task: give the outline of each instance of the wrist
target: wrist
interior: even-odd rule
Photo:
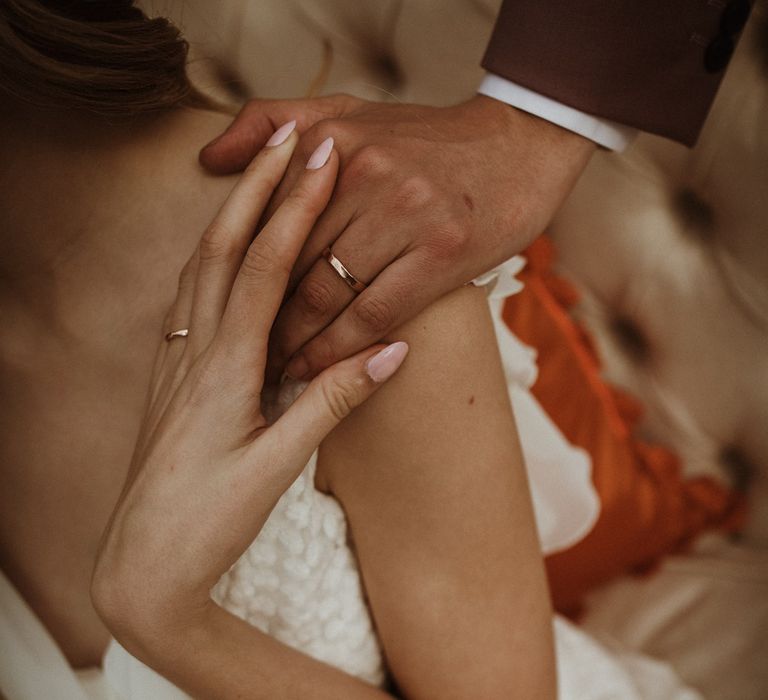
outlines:
[[[147,625],[140,635],[140,643],[137,658],[156,668],[171,667],[190,655],[194,649],[204,648],[208,642],[217,619],[228,613],[217,605],[213,600],[209,599],[205,604],[201,604],[182,616],[175,615],[173,619],[165,619],[159,623]]]
[[[221,678],[218,671],[234,658],[231,650],[243,651],[248,645],[242,644],[243,637],[238,634],[238,629],[245,623],[211,601],[198,614],[172,624],[165,622],[161,625],[146,624],[141,631],[127,636],[115,635],[117,640],[129,654],[193,697],[221,698]],[[256,631],[253,627],[251,634]]]
[[[166,595],[152,601],[152,596],[143,596],[139,594],[142,589],[139,583],[111,582],[102,577],[91,590],[91,596],[96,610],[114,638],[136,658],[155,668],[169,658],[174,658],[180,651],[180,645],[186,644],[189,639],[200,637],[203,630],[207,629],[216,610],[221,610],[213,601],[208,594],[189,596],[185,603],[171,602]]]
[[[517,108],[502,101],[483,94],[477,94],[462,105],[468,110],[467,116],[479,123],[487,123],[495,126],[491,127],[510,134],[526,133],[529,138],[538,140],[543,146],[560,149],[562,157],[570,159],[579,164],[579,170],[584,167],[593,153],[597,150],[597,144],[588,138],[543,118]]]

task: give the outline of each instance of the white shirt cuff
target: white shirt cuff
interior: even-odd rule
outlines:
[[[506,103],[585,137],[608,149],[621,152],[626,149],[638,134],[639,130],[609,120],[587,114],[492,73],[487,73],[478,89],[479,93]]]

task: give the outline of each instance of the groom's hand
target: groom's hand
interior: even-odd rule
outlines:
[[[273,209],[284,199],[304,169],[308,155],[327,137],[333,137],[341,160],[341,173],[331,201],[318,221],[293,270],[289,295],[273,328],[272,368],[288,363],[287,372],[297,378],[308,378],[334,363],[378,341],[435,300],[519,252],[542,231],[582,171],[595,147],[589,140],[488,97],[478,96],[458,106],[444,108],[369,102],[343,95],[312,100],[250,101],[227,131],[201,152],[201,161],[211,172],[226,173],[242,169],[279,125],[296,118],[301,138],[285,178],[272,203]],[[367,288],[357,294],[322,255],[325,247]]]

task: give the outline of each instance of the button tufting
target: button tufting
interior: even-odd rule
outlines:
[[[714,38],[705,51],[704,63],[706,71],[713,73],[722,71],[728,64],[733,53],[735,46],[733,39],[729,35],[720,34]]]
[[[751,6],[749,0],[734,0],[728,4],[723,14],[721,20],[721,30],[723,34],[731,35],[739,33],[743,28],[750,14]]]
[[[684,225],[687,233],[693,233],[698,239],[709,240],[714,232],[715,217],[712,207],[693,190],[687,188],[677,191],[673,198],[673,205]]]
[[[383,82],[386,89],[391,90],[395,90],[403,84],[404,80],[403,72],[394,58],[387,54],[380,54],[373,57],[373,65],[377,74]]]
[[[727,445],[721,449],[719,457],[720,462],[730,476],[734,489],[743,492],[747,491],[755,473],[755,469],[751,462],[746,458],[742,450],[736,446],[732,445]]]
[[[734,36],[742,30],[750,14],[751,6],[749,0],[733,0],[726,7],[721,17],[719,34],[715,36],[705,50],[704,61],[705,69],[711,73],[721,72],[728,64],[735,48]]]
[[[619,344],[626,353],[634,360],[639,363],[646,363],[650,356],[650,345],[645,335],[635,321],[627,316],[617,315],[610,322],[611,331]]]

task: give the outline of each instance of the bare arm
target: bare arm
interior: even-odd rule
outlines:
[[[203,700],[308,700],[385,700],[393,696],[333,667],[312,658],[276,640],[221,608],[213,606],[208,609],[206,618],[190,629],[186,627],[172,645],[166,637],[158,640],[158,648],[148,651],[155,669],[194,697]]]
[[[254,238],[253,232],[274,187],[283,173],[298,139],[288,123],[249,166],[208,228],[181,276],[177,298],[167,318],[165,332],[189,329],[184,335],[174,332],[160,343],[150,388],[150,398],[128,478],[101,542],[91,586],[93,603],[115,637],[127,650],[197,698],[226,699],[385,698],[383,692],[277,642],[212,603],[210,589],[254,540],[278,499],[302,471],[318,445],[340,420],[388,379],[406,355],[407,345],[399,342],[382,354],[380,345],[338,364],[316,379],[278,420],[270,424],[260,412],[268,336],[287,284],[289,272],[310,229],[331,194],[339,161],[331,140],[320,144],[294,191]]]
[[[324,372],[277,423],[266,427],[257,409],[268,330],[286,284],[290,260],[334,182],[335,155],[326,148],[327,170],[308,170],[295,194],[251,243],[255,207],[270,191],[261,181],[274,178],[296,138],[265,152],[234,189],[186,270],[168,326],[172,330],[191,319],[189,338],[161,346],[155,392],[132,472],[100,549],[92,590],[96,607],[125,647],[197,698],[385,698],[384,692],[277,642],[211,603],[208,590],[256,535],[273,504],[300,471],[314,448],[352,407],[357,406],[398,367],[394,363],[382,374],[363,371],[374,358],[370,350]],[[393,674],[406,698],[548,698],[553,686],[550,614],[520,452],[483,292],[466,288],[437,303],[396,335],[412,342],[419,353],[400,382],[372,407],[356,414],[324,444],[318,478],[346,507],[375,618]]]
[[[467,287],[444,298],[396,333],[413,348],[408,360],[394,380],[338,427],[322,445],[319,476],[342,503],[348,517],[372,610],[388,662],[404,698],[548,698],[556,695],[551,629],[551,613],[522,458],[484,292]]]
[[[408,700],[466,698],[535,700],[554,697],[555,678],[551,633],[551,615],[523,464],[484,293],[465,288],[440,301],[396,333],[413,348],[400,373],[334,431],[321,447],[317,485],[334,493],[347,513],[369,600],[388,663],[402,696]],[[386,693],[284,645],[214,605],[205,618],[171,646],[165,633],[150,655],[157,670],[198,698],[317,698],[362,700],[391,697]]]

